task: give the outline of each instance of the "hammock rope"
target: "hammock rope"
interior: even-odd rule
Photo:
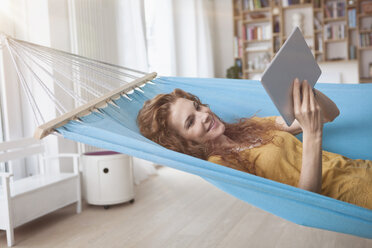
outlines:
[[[34,56],[38,57],[39,60],[43,62],[47,65],[49,66],[53,66],[54,64],[54,71],[55,71],[62,75],[67,79],[74,82],[88,91],[95,96],[98,97],[102,94],[88,84],[83,81],[77,80],[68,75],[68,73],[62,70],[62,66],[60,67],[55,67],[56,63],[61,65],[63,64],[66,66],[71,66],[71,63],[63,61],[63,62],[50,56],[45,56],[36,52],[31,48],[28,46],[23,46],[25,49],[32,53],[33,53]],[[75,69],[75,73],[71,74],[74,75],[78,73],[81,73]],[[91,78],[89,78],[90,82],[92,83],[95,81]],[[30,53],[24,53],[27,55],[31,58],[32,55],[28,54]],[[62,89],[66,90],[64,85]],[[73,70],[74,70],[75,66],[72,66]],[[113,88],[113,87],[109,89],[107,90],[112,90]],[[13,45],[17,46],[17,43]],[[102,83],[102,85],[107,85],[103,83]]]
[[[249,80],[212,79],[167,77],[156,77],[156,73],[146,73],[64,52],[5,37],[4,43],[12,55],[12,49],[18,49],[19,61],[23,55],[39,57],[44,62],[48,59],[45,69],[51,72],[48,78],[60,75],[58,66],[65,66],[64,73],[72,75],[63,78],[65,87],[86,99],[87,103],[67,112],[39,127],[35,135],[40,138],[56,131],[68,139],[130,155],[197,175],[224,191],[257,207],[298,224],[349,234],[372,239],[372,211],[361,207],[249,174],[166,149],[143,137],[139,132],[136,123],[136,116],[145,101],[160,93],[167,93],[176,88],[181,88],[198,96],[203,102],[208,103],[213,111],[228,123],[240,117],[253,115],[258,109],[261,116],[279,115],[259,81]],[[372,106],[372,84],[352,85],[316,84],[318,88],[336,102],[343,113],[332,124],[324,126],[323,141],[323,149],[355,159],[372,159],[372,130],[369,125],[372,121],[372,115],[368,115]],[[98,98],[79,85],[79,80],[98,91],[104,90]],[[31,81],[22,76],[21,68],[11,56],[21,83],[26,85]],[[31,64],[28,69],[38,67]],[[100,83],[111,85],[106,88]],[[77,85],[69,88],[69,84]],[[34,73],[28,73],[32,78]],[[113,91],[106,91],[112,87]],[[55,92],[53,87],[50,92]],[[7,46],[7,40],[11,41]]]
[[[52,67],[53,65],[53,72],[55,72],[61,75],[66,79],[72,81],[73,81],[80,87],[84,89],[95,97],[99,97],[103,94],[95,89],[88,84],[83,81],[78,80],[74,80],[73,75],[77,74],[75,73],[69,75],[69,73],[62,70],[62,67],[55,66],[57,62],[57,64],[63,64],[58,61],[57,60],[52,58],[48,58],[47,56],[43,56],[41,57],[44,58],[43,62],[48,66]],[[59,82],[59,86],[64,90],[67,92],[71,92],[65,85],[65,84],[60,81]],[[74,99],[76,98],[81,102],[86,103],[86,101],[81,98],[78,94],[75,94],[72,90],[72,94],[74,94]],[[69,63],[65,62],[65,65],[69,65]],[[93,82],[92,78],[90,82]],[[30,58],[31,60],[31,56],[29,54]]]
[[[156,77],[156,73],[147,73],[121,66],[111,64],[69,53],[23,41],[19,40],[3,35],[2,39],[14,59],[14,63],[23,88],[35,116],[39,127],[36,132],[37,138],[41,138],[51,132],[55,132],[57,127],[62,126],[70,120],[77,119],[94,111],[100,113],[99,108],[109,104],[118,107],[113,100],[118,99],[121,95],[130,100],[128,94],[132,94],[134,90],[141,92],[140,87],[149,81]],[[45,118],[32,94],[30,85],[32,81],[36,81],[47,97],[51,100],[51,104],[55,105],[59,116],[55,119],[49,122],[45,123]],[[54,85],[60,89],[68,96],[74,100],[75,109],[72,111],[63,105],[60,100],[54,96],[56,91]],[[21,62],[24,68],[21,67],[15,59],[15,57]],[[48,87],[43,81],[51,82]],[[28,76],[26,81],[24,74]]]
[[[6,47],[7,47],[17,74],[24,92],[34,114],[35,120],[38,126],[39,124],[45,122],[45,121],[41,112],[36,103],[34,97],[33,99],[31,91],[28,86],[17,62],[14,56],[13,51],[9,45],[9,44],[8,40],[4,39],[3,39],[2,43],[5,43]],[[41,121],[39,119],[40,117]]]
[[[50,54],[54,54],[58,56],[61,56],[68,59],[75,59],[78,61],[82,62],[82,65],[87,64],[103,69],[111,71],[111,72],[123,75],[130,77],[134,79],[145,75],[148,74],[148,73],[114,64],[84,57],[79,55],[74,54],[47,47],[42,46],[28,42],[15,39],[12,39],[12,40],[22,44],[26,44],[31,47],[38,50],[39,51],[45,51]],[[136,74],[132,74],[128,73],[128,71],[132,73]],[[111,69],[116,67],[116,70]],[[134,75],[137,74],[137,76]]]
[[[28,70],[36,80],[38,82],[39,82],[42,88],[47,94],[54,103],[56,104],[57,110],[60,110],[60,114],[61,113],[68,111],[62,106],[61,102],[57,100],[58,99],[54,97],[50,97],[51,94],[53,94],[51,91],[32,70],[30,65],[26,62],[26,59],[22,60],[22,58],[17,51],[13,48],[11,48],[14,53],[19,59],[28,69]],[[78,96],[75,92],[71,90],[66,87],[65,86],[62,81],[61,81],[57,78],[45,68],[35,61],[32,57],[28,56],[28,59],[35,65],[39,68],[48,76],[52,79],[56,81],[54,82],[63,90],[75,100],[81,103],[86,103],[86,101]],[[27,57],[27,53],[22,53],[25,54]]]

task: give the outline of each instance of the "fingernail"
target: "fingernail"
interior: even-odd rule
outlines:
[[[299,80],[296,76],[295,81],[297,84],[299,81]]]

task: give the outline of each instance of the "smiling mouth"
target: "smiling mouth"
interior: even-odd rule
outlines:
[[[212,115],[211,119],[211,123],[207,131],[209,132],[213,127],[215,123],[215,121]]]

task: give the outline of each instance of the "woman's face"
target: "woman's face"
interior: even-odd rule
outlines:
[[[208,141],[214,140],[220,138],[223,134],[225,130],[225,126],[224,125],[215,114],[213,114],[209,108],[205,106],[200,105],[196,102],[183,98],[179,98],[171,105],[170,110],[169,123],[171,127],[175,129],[181,136],[188,140],[197,141],[195,142],[202,143]]]

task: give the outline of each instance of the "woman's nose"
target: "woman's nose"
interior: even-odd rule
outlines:
[[[201,113],[201,117],[202,123],[207,123],[209,121],[210,117],[209,118],[209,113],[205,112],[201,112],[200,115]]]

